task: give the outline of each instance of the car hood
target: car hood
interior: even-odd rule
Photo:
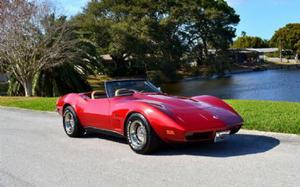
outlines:
[[[138,96],[142,101],[157,107],[164,111],[168,112],[168,114],[171,114],[174,119],[180,124],[191,129],[199,129],[199,124],[204,128],[219,128],[223,127],[227,125],[234,125],[239,124],[243,122],[242,118],[237,114],[228,109],[216,106],[211,105],[207,103],[195,100],[190,98],[184,97],[171,96],[165,95],[158,94],[154,95],[146,95]]]
[[[200,102],[198,101],[187,97],[173,96],[166,95],[162,94],[135,94],[134,97],[135,97],[149,103],[160,104],[166,106],[167,106],[178,109],[186,109],[184,110],[195,108],[195,107],[200,108],[204,108],[211,107],[211,105],[206,104],[208,103]]]

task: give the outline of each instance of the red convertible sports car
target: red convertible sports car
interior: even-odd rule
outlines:
[[[243,120],[239,114],[230,106],[220,99],[210,96],[181,97],[168,95],[163,93],[156,87],[148,81],[140,79],[124,80],[109,81],[105,82],[105,91],[95,91],[87,93],[71,93],[59,98],[57,102],[57,111],[63,116],[63,126],[67,135],[71,137],[78,137],[83,136],[86,130],[93,130],[125,137],[133,151],[142,154],[148,154],[155,150],[159,145],[161,141],[166,142],[214,141],[215,142],[221,141],[229,135],[237,133],[243,124]]]

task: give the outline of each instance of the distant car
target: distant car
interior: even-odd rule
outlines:
[[[96,91],[76,94],[72,93],[59,98],[57,102],[57,111],[63,116],[63,126],[67,135],[71,137],[78,137],[83,136],[86,130],[92,130],[121,136],[126,138],[132,150],[141,154],[148,154],[155,150],[159,145],[161,141],[169,143],[182,142],[205,141],[212,141],[216,142],[221,141],[229,135],[237,133],[243,124],[243,120],[239,114],[230,106],[220,99],[210,96],[201,96],[189,97],[171,96],[161,92],[160,90],[147,80],[135,79],[133,80],[123,80],[109,81],[105,82],[105,91]]]

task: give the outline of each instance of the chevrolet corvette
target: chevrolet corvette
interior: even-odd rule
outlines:
[[[230,135],[237,133],[243,124],[243,120],[239,114],[230,106],[222,100],[215,97],[206,95],[191,97],[171,96],[162,92],[149,81],[141,79],[131,79],[129,80],[118,80],[108,81],[104,83],[105,91],[94,91],[86,93],[71,93],[59,98],[57,102],[57,110],[63,119],[63,127],[66,134],[71,137],[79,137],[84,135],[86,131],[90,130],[125,137],[132,150],[140,154],[148,154],[157,149],[161,142],[171,143],[182,142],[207,141],[212,141],[217,142],[222,141]]]

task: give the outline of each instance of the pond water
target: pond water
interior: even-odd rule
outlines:
[[[206,80],[188,80],[175,83],[168,84],[162,85],[162,90],[167,93],[176,95],[189,96],[201,95],[206,94],[215,96],[219,97],[223,99],[244,99],[267,100],[275,100],[296,102],[300,102],[300,70],[266,70],[268,71],[252,72],[248,73],[234,74],[229,78],[225,78]]]

